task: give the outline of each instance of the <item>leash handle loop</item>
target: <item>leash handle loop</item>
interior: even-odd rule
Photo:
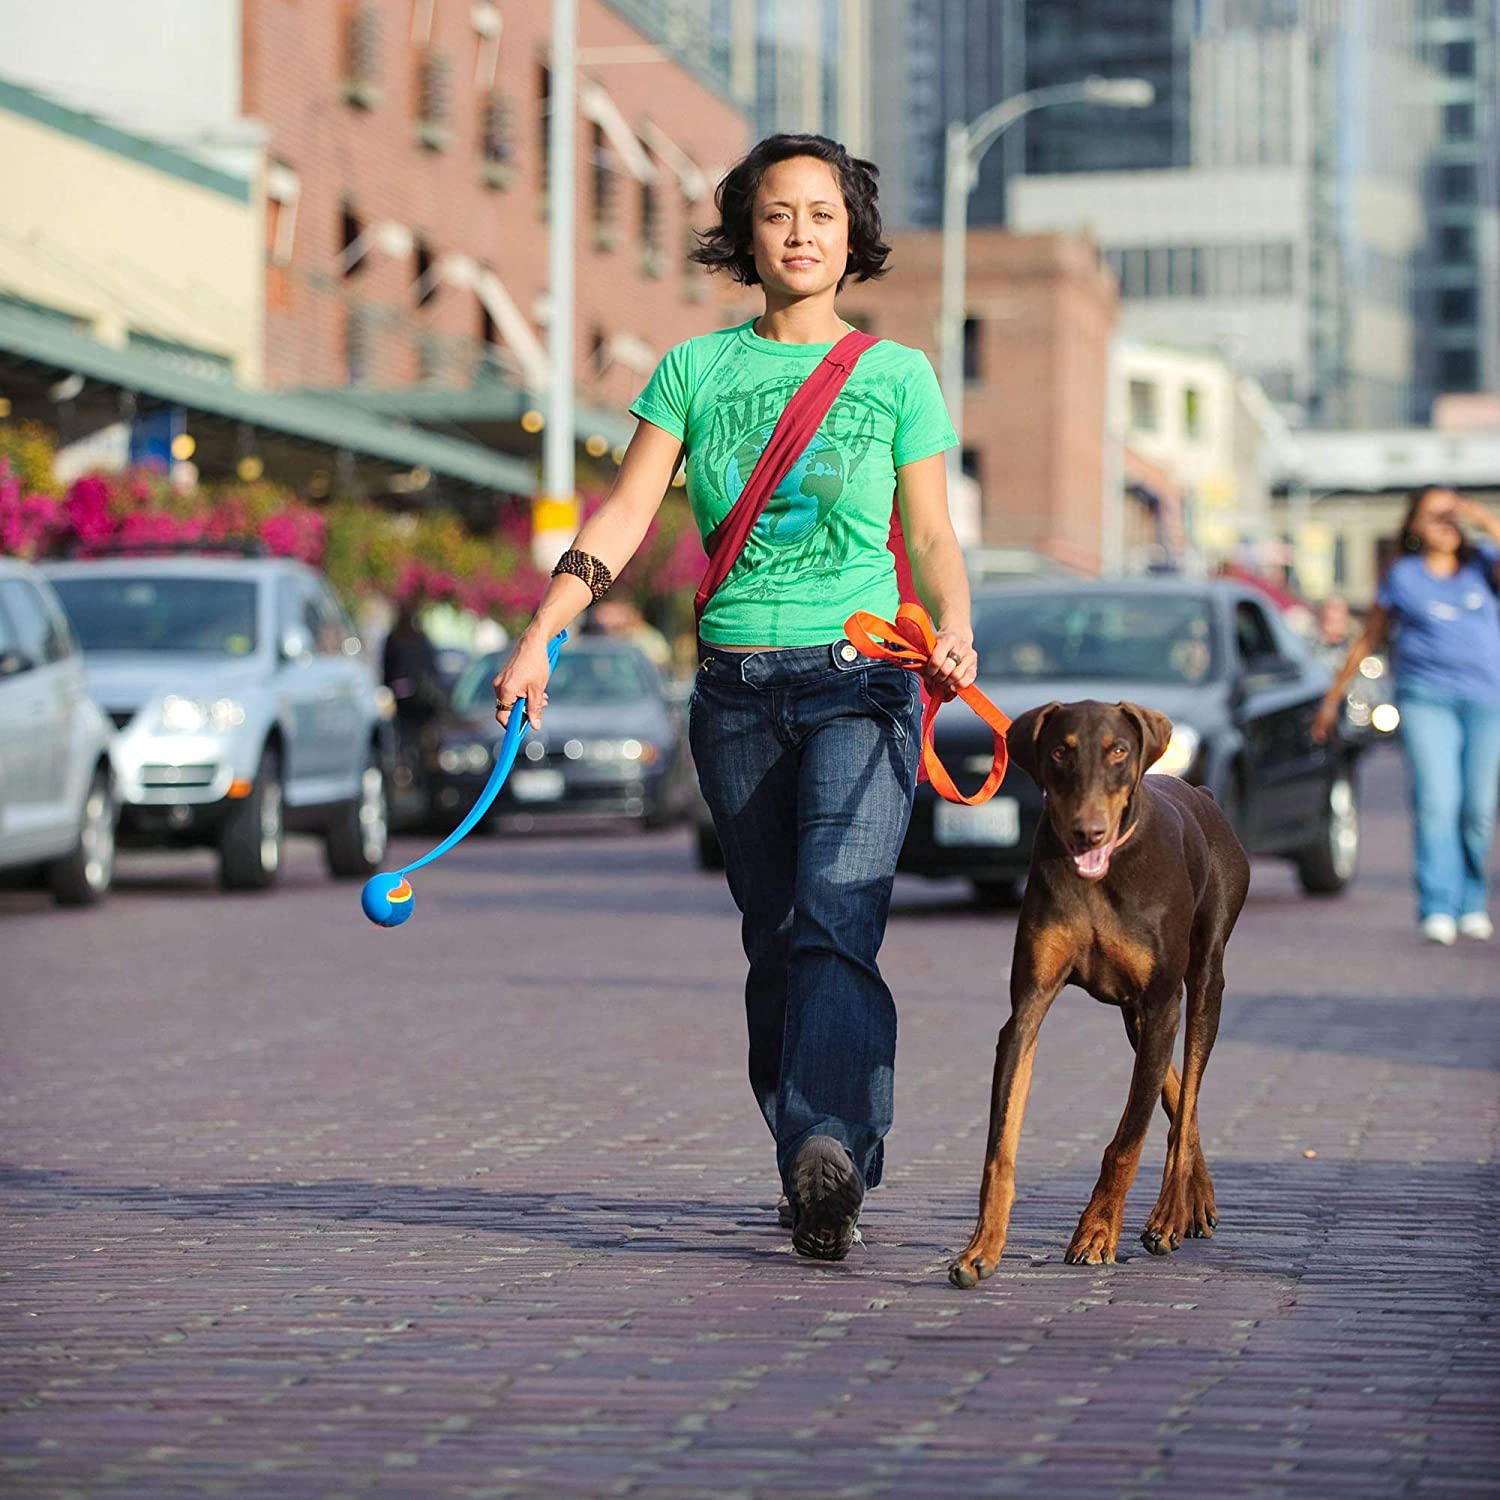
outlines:
[[[992,731],[994,746],[991,768],[982,786],[972,796],[961,793],[937,754],[933,739],[935,719],[941,704],[937,697],[924,693],[922,729],[922,766],[935,791],[947,801],[977,807],[990,799],[1000,787],[1008,767],[1008,750],[1005,735],[1012,721],[973,684],[957,694]],[[936,633],[926,610],[919,603],[903,602],[894,623],[860,610],[847,619],[844,630],[851,643],[866,656],[919,671],[929,659],[936,644]]]

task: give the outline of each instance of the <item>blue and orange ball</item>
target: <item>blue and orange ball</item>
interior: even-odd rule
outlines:
[[[361,905],[365,915],[374,923],[389,928],[401,925],[411,917],[414,906],[414,893],[405,876],[385,873],[372,877],[363,887]]]

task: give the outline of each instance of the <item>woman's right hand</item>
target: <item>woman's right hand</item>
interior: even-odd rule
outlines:
[[[511,711],[518,700],[525,698],[528,722],[533,731],[541,729],[542,712],[548,701],[546,689],[551,669],[545,644],[523,635],[515,650],[493,682],[497,703],[496,719],[502,727],[508,727]]]
[[[1312,723],[1311,733],[1314,741],[1320,744],[1325,743],[1338,724],[1341,716],[1342,704],[1342,695],[1338,697],[1325,697],[1322,701]]]

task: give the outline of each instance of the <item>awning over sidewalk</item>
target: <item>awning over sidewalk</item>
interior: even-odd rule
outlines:
[[[530,496],[537,491],[537,478],[532,463],[406,423],[401,410],[375,412],[337,395],[253,390],[228,379],[214,381],[140,349],[110,346],[56,318],[24,308],[0,305],[0,395],[15,397],[9,387],[30,377],[31,383],[74,375],[100,386],[244,427],[404,470],[426,470],[434,476],[483,490]]]

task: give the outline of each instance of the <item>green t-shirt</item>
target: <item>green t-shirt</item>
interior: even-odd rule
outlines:
[[[709,644],[793,647],[839,640],[849,615],[862,608],[891,619],[900,600],[888,541],[897,468],[943,451],[957,442],[932,368],[924,353],[886,339],[865,351],[804,454],[769,499],[739,559],[704,611],[700,634]],[[686,341],[667,352],[631,412],[685,442],[687,491],[696,524],[705,540],[727,515],[752,472],[787,402],[832,344],[787,344],[760,338],[748,323]]]

